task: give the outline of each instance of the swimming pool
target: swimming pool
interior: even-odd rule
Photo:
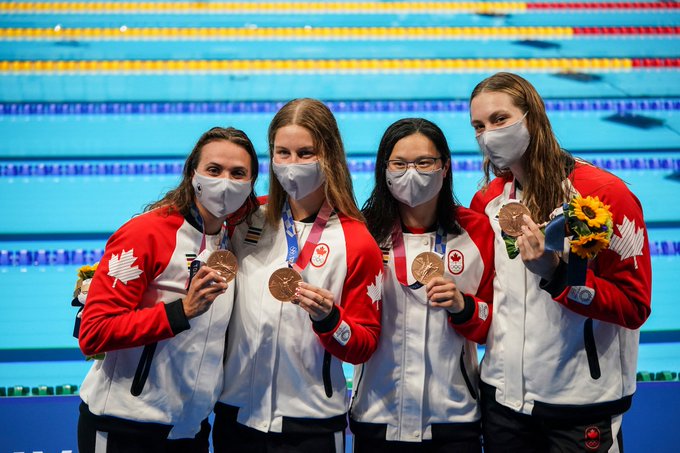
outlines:
[[[202,131],[216,125],[233,125],[247,131],[261,156],[262,174],[257,191],[266,194],[266,127],[277,109],[290,98],[308,96],[326,100],[337,117],[348,153],[358,201],[362,204],[372,187],[375,150],[384,128],[404,116],[423,116],[441,125],[452,147],[455,193],[467,205],[481,177],[479,156],[469,121],[467,98],[477,81],[499,70],[513,70],[532,80],[544,97],[555,130],[564,148],[617,174],[629,183],[644,205],[653,255],[653,314],[642,329],[639,370],[680,370],[680,311],[674,284],[680,268],[680,214],[674,209],[680,178],[680,11],[676,3],[644,1],[609,7],[603,2],[373,2],[285,2],[207,2],[0,2],[0,206],[6,215],[0,217],[0,286],[4,291],[5,313],[0,319],[0,386],[79,383],[88,368],[70,335],[74,311],[69,302],[79,265],[99,259],[108,234],[176,183],[183,159]]]

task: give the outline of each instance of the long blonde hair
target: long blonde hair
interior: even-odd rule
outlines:
[[[525,120],[531,139],[522,161],[525,172],[523,182],[523,201],[528,208],[534,221],[539,222],[547,221],[550,213],[568,199],[568,194],[563,182],[569,175],[573,160],[572,156],[561,148],[554,134],[546,112],[544,103],[534,87],[525,79],[515,74],[504,72],[500,72],[480,82],[474,89],[470,97],[470,102],[482,92],[500,92],[508,94],[513,99],[513,104],[526,114]],[[483,163],[484,175],[484,187],[488,186],[491,172],[498,177],[510,177],[510,169],[500,170],[486,156]]]
[[[270,179],[266,219],[272,225],[277,225],[281,217],[281,213],[287,196],[286,192],[274,175],[272,168],[272,161],[274,150],[274,140],[277,132],[280,128],[291,125],[303,127],[310,132],[319,160],[321,169],[326,179],[324,188],[326,199],[337,212],[362,221],[363,217],[357,206],[343,144],[337,123],[331,111],[320,101],[308,98],[301,98],[290,101],[279,110],[271,122],[268,131],[268,138],[270,154]]]

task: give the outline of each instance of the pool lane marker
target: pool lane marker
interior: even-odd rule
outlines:
[[[229,114],[275,114],[285,103],[281,101],[195,101],[173,102],[14,102],[0,103],[0,116],[34,116],[139,115],[173,115],[212,114],[216,115]],[[353,113],[360,114],[406,112],[424,112],[469,113],[469,101],[465,99],[391,99],[389,100],[333,100],[324,102],[333,113]],[[680,97],[663,97],[661,98],[646,98],[544,99],[546,110],[550,112],[616,112],[627,113],[680,111]]]
[[[0,14],[243,14],[276,14],[299,15],[322,14],[457,14],[461,13],[482,14],[513,14],[531,12],[582,12],[657,11],[678,10],[680,4],[672,2],[540,2],[535,3],[521,2],[426,2],[409,1],[397,2],[348,2],[310,2],[306,1],[292,2],[134,2],[127,1],[117,2],[10,2],[0,2]]]
[[[505,58],[489,59],[303,59],[217,60],[88,60],[68,61],[60,60],[0,61],[0,75],[54,75],[58,76],[79,75],[163,75],[200,74],[206,75],[237,74],[354,74],[429,73],[433,74],[474,73],[497,71],[516,71],[546,73],[622,72],[640,69],[677,69],[680,65],[680,58],[525,58],[509,59]]]
[[[173,27],[169,28],[139,27],[99,28],[71,28],[56,26],[52,28],[0,28],[0,40],[7,41],[260,41],[264,40],[307,41],[404,40],[408,41],[475,40],[557,39],[627,37],[643,38],[651,36],[677,37],[680,33],[680,26],[612,27],[287,27],[253,28],[220,27],[188,28]]]

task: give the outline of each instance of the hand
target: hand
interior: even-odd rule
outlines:
[[[447,309],[450,313],[456,313],[462,311],[464,307],[464,299],[462,294],[458,289],[454,281],[445,277],[434,277],[426,284],[427,299],[433,307],[439,307]]]
[[[225,278],[220,276],[218,272],[204,265],[198,271],[192,280],[186,296],[182,303],[183,303],[184,312],[187,319],[191,319],[204,313],[209,309],[216,298],[227,290],[228,286]]]
[[[297,290],[292,303],[298,305],[308,313],[313,321],[320,321],[326,318],[331,312],[334,305],[334,297],[332,293],[325,289],[314,286],[305,282],[299,282]]]
[[[523,219],[525,223],[521,228],[523,233],[517,239],[516,243],[525,266],[533,273],[547,280],[551,279],[555,270],[559,266],[560,257],[555,251],[545,251],[545,236],[538,225],[535,224],[529,216],[524,215]]]

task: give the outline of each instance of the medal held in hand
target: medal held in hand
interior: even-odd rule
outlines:
[[[271,276],[268,283],[269,289],[273,297],[282,302],[289,302],[293,300],[297,289],[298,283],[302,281],[301,275],[292,268],[283,268],[277,269]]]
[[[525,214],[530,217],[530,212],[526,206],[517,202],[512,202],[505,205],[500,209],[498,217],[500,226],[503,232],[512,237],[519,237],[522,233],[521,228],[525,223],[522,216]]]
[[[440,277],[444,275],[444,265],[440,256],[433,252],[423,252],[416,256],[411,267],[411,271],[414,278],[423,285],[426,285],[433,277]]]
[[[231,282],[235,277],[238,271],[237,259],[231,251],[227,250],[216,250],[210,254],[206,262],[207,266],[213,269],[226,279],[227,283]]]

